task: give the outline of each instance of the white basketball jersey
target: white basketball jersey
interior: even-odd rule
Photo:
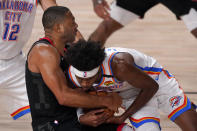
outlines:
[[[117,53],[122,52],[126,52],[132,55],[134,59],[135,63],[135,66],[145,72],[157,81],[159,79],[159,75],[163,70],[162,66],[157,63],[155,59],[142,53],[137,51],[133,49],[121,48],[114,47],[110,48],[106,48],[105,50],[106,54],[106,57],[101,66],[102,74],[103,76],[99,84],[94,84],[93,87],[97,89],[96,90],[106,91],[111,92],[109,91],[117,92],[125,99],[129,99],[129,98],[137,96],[138,92],[140,91],[139,89],[134,87],[127,82],[126,81],[122,82],[118,81],[114,76],[113,78],[113,72],[111,68],[111,62],[113,58]],[[71,67],[69,67],[69,75],[70,79],[76,87],[80,87],[80,85],[77,80],[72,70],[74,69]]]
[[[35,16],[37,5],[38,0],[1,0],[0,3],[0,30],[0,55],[0,59],[9,59],[19,54],[23,47],[26,42],[27,44],[28,39],[29,39],[31,34]]]
[[[150,127],[144,124],[150,122],[159,125],[150,125],[152,126],[156,126],[155,130],[159,130],[160,126],[160,113],[158,109],[169,116],[167,117],[173,121],[184,112],[191,109],[191,103],[189,99],[185,96],[183,92],[180,88],[178,83],[174,77],[168,71],[163,69],[161,65],[159,65],[155,59],[151,57],[132,49],[120,48],[106,48],[105,53],[106,51],[106,57],[100,67],[102,72],[102,76],[101,81],[97,84],[93,84],[93,88],[99,91],[117,92],[123,99],[122,103],[122,107],[123,107],[127,110],[135,100],[135,98],[139,95],[140,89],[133,86],[125,81],[118,81],[113,75],[113,71],[111,67],[111,63],[115,55],[120,52],[125,52],[131,54],[133,57],[135,66],[145,72],[156,81],[159,85],[159,89],[157,92],[143,107],[130,117],[128,117],[130,122],[134,126],[136,130],[144,130],[143,124],[148,128]],[[75,73],[74,75],[72,65],[69,68],[69,77],[70,79],[76,87],[80,87],[80,85],[76,78]]]

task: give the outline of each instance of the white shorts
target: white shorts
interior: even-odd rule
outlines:
[[[11,117],[15,120],[24,115],[30,112],[29,102],[28,99],[26,91],[25,74],[25,58],[22,54],[22,53],[9,60],[0,60],[0,99],[2,103],[1,104],[1,108],[4,108],[9,113]]]
[[[136,128],[137,128],[144,124],[145,123],[152,122],[158,124],[159,128],[160,126],[160,115],[159,110],[166,114],[170,120],[171,119],[173,121],[180,115],[184,112],[190,109],[191,109],[191,103],[190,101],[183,92],[182,89],[180,89],[179,85],[175,78],[165,70],[163,70],[158,77],[156,81],[157,81],[159,85],[159,89],[158,91],[154,96],[146,105],[133,115],[129,118],[130,121],[132,125]],[[135,99],[135,97],[134,97],[127,100],[123,100],[123,105],[126,109],[132,104]],[[135,96],[137,95],[132,95]]]
[[[127,10],[121,7],[117,6],[116,1],[113,1],[113,2],[110,7],[110,9],[111,9],[109,13],[110,13],[110,17],[119,23],[124,26],[128,24],[138,18],[139,18],[139,16],[135,14],[134,13]]]
[[[191,8],[188,14],[181,16],[182,21],[183,20],[189,31],[191,31],[197,28],[197,10],[193,8]]]
[[[128,24],[136,19],[140,17],[140,15],[131,11],[127,10],[122,7],[117,5],[116,2],[117,4],[116,0],[114,0],[110,7],[111,8],[110,13],[111,18],[118,22],[119,23],[124,26]],[[197,10],[195,8],[191,8],[188,14],[185,14],[180,16],[181,18],[184,22],[189,31],[191,31],[197,28]],[[139,8],[139,10],[144,7],[136,7],[134,8]],[[135,2],[141,2],[139,1],[135,0],[137,1]]]

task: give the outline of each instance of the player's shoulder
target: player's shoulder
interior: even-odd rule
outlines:
[[[106,57],[107,61],[111,61],[110,62],[118,64],[121,63],[128,62],[126,63],[134,61],[134,59],[131,52],[128,48],[114,47],[107,47],[109,48],[105,48]]]
[[[118,64],[123,63],[121,64],[128,63],[133,63],[134,59],[132,55],[133,54],[131,54],[127,52],[118,52],[113,58],[112,62],[114,62]]]
[[[42,53],[44,51],[54,53],[52,52],[57,52],[56,48],[49,44],[43,43],[42,42],[40,43],[35,45],[33,49],[39,52],[41,51]]]
[[[30,53],[39,58],[47,58],[47,57],[51,58],[51,59],[55,57],[55,58],[59,58],[59,54],[56,48],[49,44],[43,43],[38,43],[40,44],[36,44],[32,49]]]
[[[132,55],[127,52],[120,52],[116,54],[112,60],[111,65],[112,69],[115,75],[116,74],[120,73],[123,72],[121,73],[126,73],[128,69],[129,68],[134,65],[134,59]]]
[[[116,54],[113,59],[111,63],[111,68],[113,72],[115,78],[116,78],[121,81],[124,81],[124,75],[128,73],[130,69],[132,69],[133,66],[134,68],[134,59],[132,55],[127,52],[120,52]]]

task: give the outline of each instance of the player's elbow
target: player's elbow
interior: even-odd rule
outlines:
[[[160,90],[159,89],[159,85],[160,84],[156,83],[155,88],[156,91]]]
[[[61,91],[59,95],[56,95],[57,102],[60,104],[58,105],[67,106],[67,101],[70,99],[68,99],[66,94],[68,94],[63,91]]]
[[[147,87],[143,89],[145,90],[143,91],[150,92],[148,93],[153,95],[158,91],[159,87],[158,83],[153,80],[151,81],[149,81],[145,87]]]
[[[57,100],[59,104],[59,105],[64,106],[68,106],[73,107],[74,103],[75,102],[71,103],[72,102],[68,99],[70,98],[62,98],[64,97],[57,99]]]
[[[60,95],[57,96],[59,97],[56,97],[59,104],[63,106],[76,107],[78,106],[75,106],[79,104],[78,103],[75,98],[77,98],[74,96],[77,96],[72,94],[75,94],[74,91],[70,90],[63,90]]]
[[[63,105],[61,106],[65,105],[65,99],[62,97],[57,97],[57,103],[58,101],[59,105]]]
[[[159,89],[159,84],[157,82],[153,82],[153,85],[151,87],[153,93],[155,94]]]

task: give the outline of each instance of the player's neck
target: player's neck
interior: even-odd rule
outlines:
[[[53,45],[60,53],[60,54],[64,54],[65,42],[64,41],[60,40],[60,38],[55,35],[50,35],[52,34],[45,33],[45,37],[48,37],[51,41],[52,39]]]

